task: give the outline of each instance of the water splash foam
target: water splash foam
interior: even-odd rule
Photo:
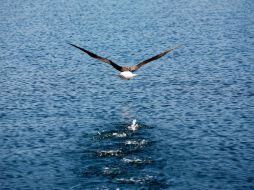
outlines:
[[[118,157],[123,155],[123,154],[122,150],[101,150],[103,151],[98,151],[97,154],[97,156],[101,157],[114,156]]]
[[[137,125],[137,120],[135,119],[131,122],[133,123],[129,126],[128,127],[129,130],[136,131],[139,127],[138,123]]]
[[[125,141],[125,145],[141,145],[139,146],[147,144],[147,141],[143,139],[141,140],[129,140]]]
[[[139,177],[123,178],[118,178],[115,180],[117,183],[130,184],[149,184],[154,182],[155,180],[155,178],[154,177],[149,175],[145,175],[144,177]]]
[[[148,159],[144,159],[144,160],[137,158],[129,159],[131,158],[124,158],[121,160],[125,163],[134,164],[149,164],[153,162],[152,160]]]

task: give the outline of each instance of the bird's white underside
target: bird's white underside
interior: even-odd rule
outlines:
[[[119,75],[119,77],[121,77],[123,79],[129,80],[135,77],[136,76],[138,75],[136,74],[131,73],[133,72],[127,71],[123,71],[125,72],[121,72]]]

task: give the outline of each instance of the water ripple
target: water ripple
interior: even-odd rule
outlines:
[[[1,23],[0,32],[0,159],[0,179],[1,189],[9,190],[18,189],[71,189],[75,190],[114,189],[124,190],[149,189],[195,189],[252,190],[254,182],[254,137],[253,132],[254,114],[254,69],[253,65],[254,55],[254,0],[215,0],[211,1],[197,0],[188,1],[148,0],[131,1],[117,0],[96,0],[90,1],[78,0],[10,1],[1,1],[0,12]],[[70,46],[68,42],[74,43],[108,58],[121,65],[133,65],[175,45],[184,44],[182,48],[156,61],[146,65],[137,72],[138,76],[133,80],[125,81],[113,76],[118,73],[109,65],[93,59]],[[137,123],[132,123],[135,118]]]

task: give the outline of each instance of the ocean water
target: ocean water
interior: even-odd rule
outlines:
[[[254,26],[254,0],[191,0],[139,0],[110,0],[30,1],[1,1],[0,12],[1,19],[0,39],[0,189],[7,190],[107,190],[156,190],[160,189],[185,190],[221,189],[226,190],[254,190]],[[93,59],[68,44],[73,43],[111,59],[121,65],[133,65],[169,48],[181,44],[185,45],[157,61],[145,66],[137,72],[138,76],[129,82],[116,77],[117,72],[111,66]]]

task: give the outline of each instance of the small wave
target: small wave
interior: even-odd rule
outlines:
[[[126,137],[128,135],[124,132],[120,133],[116,132],[111,134],[113,135],[113,136],[121,138],[122,137]]]
[[[141,140],[128,140],[124,142],[125,148],[125,150],[131,151],[135,151],[139,150],[144,149],[148,142],[149,141],[147,141],[143,139]]]
[[[156,180],[153,176],[147,175],[143,177],[139,177],[123,178],[118,178],[114,180],[118,183],[129,184],[149,184],[155,182]]]
[[[143,145],[147,144],[147,141],[143,139],[141,140],[127,140],[125,143],[125,145]]]
[[[84,170],[83,174],[87,176],[90,175],[90,176],[92,175],[96,175],[96,176],[100,175],[113,176],[111,177],[118,175],[122,173],[122,169],[120,167],[114,166],[108,167],[100,165],[94,166],[89,166]]]
[[[123,154],[122,150],[101,150],[103,151],[98,151],[97,154],[99,157],[116,156],[118,157],[123,155]]]
[[[97,138],[99,139],[103,139],[118,138],[122,138],[127,137],[128,134],[124,131],[120,132],[122,131],[111,131],[109,132],[98,132],[98,134]]]
[[[104,167],[102,171],[104,175],[117,175],[122,173],[121,169],[118,167]]]
[[[122,161],[126,163],[135,164],[149,164],[153,162],[152,160],[148,159],[144,159],[144,160],[137,158],[131,159],[127,158],[123,158]]]

